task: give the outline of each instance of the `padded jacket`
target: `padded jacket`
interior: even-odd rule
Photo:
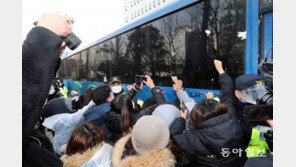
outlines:
[[[186,120],[181,117],[176,119],[171,126],[170,131],[180,148],[186,153],[190,156],[190,159],[194,159],[196,166],[219,166],[223,167],[236,166],[243,166],[246,160],[245,147],[243,140],[242,128],[237,118],[237,114],[234,105],[234,86],[232,80],[228,75],[224,73],[219,76],[219,82],[221,86],[221,92],[220,101],[229,107],[229,112],[225,114],[217,116],[200,123],[193,127],[189,130],[185,131],[185,124]]]

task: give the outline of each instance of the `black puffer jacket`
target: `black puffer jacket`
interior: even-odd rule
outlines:
[[[110,111],[105,114],[105,124],[108,129],[111,133],[111,136],[112,140],[110,144],[114,144],[115,143],[122,137],[121,126],[121,114],[117,113],[114,111]],[[136,94],[136,90],[135,92],[132,88],[131,90],[127,92],[127,95],[132,99]],[[132,120],[134,120],[136,116],[135,114],[132,114]]]
[[[185,128],[185,119],[181,118],[177,118],[172,125],[170,131],[174,136],[174,138],[178,144],[179,147],[192,158],[194,158],[196,162],[197,166],[222,166],[227,167],[232,166],[236,167],[239,166],[243,166],[246,159],[244,150],[246,150],[242,143],[242,135],[239,128],[238,122],[234,120],[228,113],[212,118],[199,124],[192,129],[182,133]],[[221,154],[223,151],[223,147],[225,151],[231,151],[232,153],[233,149],[237,149],[241,148],[243,151],[240,158],[238,153],[236,154],[231,153],[229,156],[225,157]]]
[[[134,125],[138,119],[139,119],[143,116],[147,115],[151,115],[150,111],[153,107],[154,108],[160,104],[161,104],[165,102],[165,99],[162,93],[161,93],[159,88],[154,87],[151,91],[152,91],[153,96],[156,102],[156,104],[146,108],[140,111],[137,116],[135,120],[134,121]]]
[[[223,74],[219,76],[219,81],[221,85],[221,92],[220,101],[229,107],[229,112],[225,114],[215,117],[198,124],[190,130],[185,131],[185,125],[186,121],[181,117],[176,119],[171,126],[170,131],[180,148],[192,158],[195,159],[196,166],[216,166],[227,167],[232,166],[236,167],[239,166],[243,166],[246,160],[245,149],[242,132],[241,126],[237,118],[237,114],[235,108],[233,104],[234,100],[234,88],[232,80],[227,74]],[[241,149],[240,153],[235,154],[237,149]],[[221,153],[227,153],[230,152],[230,155],[224,154]]]
[[[111,133],[112,142],[109,144],[114,144],[122,137],[121,124],[121,114],[119,114],[113,111],[110,111],[105,114],[105,124],[108,129]],[[134,120],[135,119],[137,115],[136,113],[132,113],[132,120]]]
[[[108,129],[111,133],[112,137],[114,143],[122,137],[121,126],[121,114],[119,114],[113,111],[110,111],[105,114],[105,124]],[[153,96],[156,100],[157,104],[159,104],[165,101],[165,100],[161,92],[155,90],[160,90],[157,88],[153,88],[152,95],[153,93]],[[132,119],[133,123],[142,116],[145,115],[147,115],[151,107],[146,108],[145,109],[145,110],[139,112],[141,113],[132,113]],[[126,93],[129,95],[131,99],[136,95],[136,92],[133,90],[131,90]]]

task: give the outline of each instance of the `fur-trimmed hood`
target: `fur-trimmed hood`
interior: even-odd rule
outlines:
[[[80,153],[76,153],[70,156],[67,156],[67,155],[62,159],[64,167],[73,167],[80,166],[84,164],[90,160],[100,149],[104,146],[105,142],[101,142],[100,144],[91,149],[86,150],[86,151],[81,154]]]
[[[175,166],[176,162],[175,158],[171,152],[168,148],[152,151],[143,155],[129,156],[121,160],[121,159],[125,145],[132,135],[130,134],[123,137],[115,144],[112,160],[113,167],[133,167],[131,166],[138,167],[171,167]]]

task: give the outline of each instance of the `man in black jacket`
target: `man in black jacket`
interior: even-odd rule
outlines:
[[[60,15],[58,12],[53,14],[44,14],[40,19],[36,27],[35,27],[28,33],[27,38],[24,42],[22,48],[22,122],[22,140],[23,162],[23,166],[62,166],[60,159],[50,152],[39,146],[29,141],[31,135],[34,127],[42,111],[42,108],[48,95],[51,82],[54,76],[55,67],[58,59],[65,49],[66,44],[62,42],[61,37],[65,37],[71,33],[72,27],[67,21],[74,23],[73,19],[69,17]]]

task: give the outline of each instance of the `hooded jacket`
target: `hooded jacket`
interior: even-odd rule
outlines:
[[[52,116],[45,119],[42,125],[49,129],[53,130],[55,133],[55,135],[53,139],[53,143],[54,151],[58,154],[60,150],[61,146],[62,146],[67,143],[69,139],[74,128],[80,123],[84,121],[84,119],[83,114],[89,110],[95,105],[93,101],[89,101],[91,102],[86,106],[74,113],[67,113],[57,114]]]
[[[186,120],[181,117],[176,119],[170,129],[170,131],[180,148],[187,154],[196,161],[197,166],[221,166],[225,167],[234,166],[242,166],[247,159],[245,151],[246,147],[244,143],[242,130],[241,125],[237,119],[238,114],[234,106],[234,87],[232,79],[228,75],[224,73],[219,76],[219,82],[221,86],[221,94],[220,99],[221,103],[227,105],[229,109],[228,113],[214,117],[198,124],[193,127],[189,130],[185,131]],[[236,150],[241,150],[235,154]]]
[[[189,130],[182,133],[185,128],[185,118],[177,118],[174,122],[170,130],[175,140],[180,148],[193,159],[195,159],[197,166],[222,166],[226,167],[233,166],[242,166],[246,160],[245,146],[243,144],[242,135],[239,128],[238,122],[234,120],[229,113],[221,115],[197,124],[194,128]],[[234,149],[238,150],[239,148],[242,152],[236,154],[232,153]],[[174,128],[179,126],[179,129]],[[228,156],[229,151],[231,153]]]
[[[113,167],[171,167],[175,166],[176,162],[175,158],[169,149],[167,148],[152,151],[147,153],[143,155],[128,156],[121,160],[123,153],[125,145],[132,135],[130,134],[123,137],[115,144],[112,160],[112,163]]]
[[[42,115],[46,118],[47,118],[54,115],[64,113],[71,113],[75,112],[72,107],[72,103],[71,98],[63,98],[59,97],[61,98],[56,98],[49,101],[44,108],[44,111]]]
[[[70,156],[66,156],[62,158],[63,164],[64,167],[80,167],[78,166],[85,167],[111,167],[111,162],[112,158],[113,148],[111,145],[107,144],[104,142],[103,142],[98,145],[92,148],[87,150],[81,154],[80,153],[76,153]]]

